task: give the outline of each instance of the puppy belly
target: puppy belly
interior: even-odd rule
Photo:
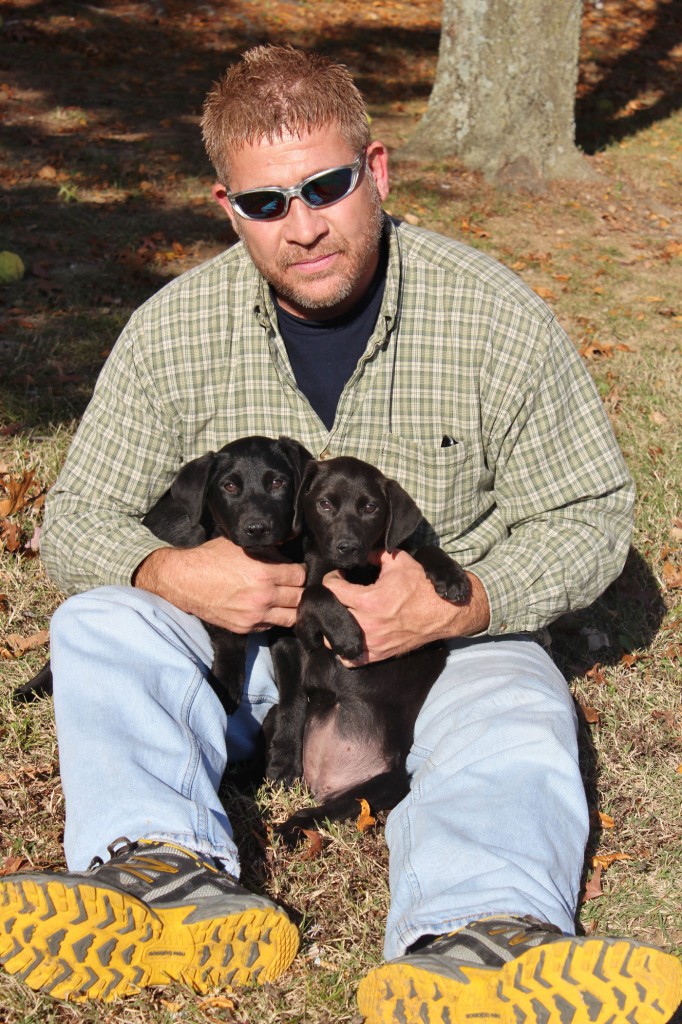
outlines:
[[[343,715],[340,707],[337,703],[322,716],[312,715],[306,723],[303,750],[303,774],[317,801],[322,802],[343,792],[350,787],[369,779],[388,770],[391,766],[383,751],[380,736],[349,735],[343,728]]]

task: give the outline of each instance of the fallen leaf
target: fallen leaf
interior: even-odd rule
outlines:
[[[673,711],[662,711],[656,710],[652,712],[652,719],[665,721],[668,726],[672,729],[675,729],[677,724],[677,714]]]
[[[536,294],[544,300],[552,301],[556,301],[556,296],[551,289],[544,287],[536,287],[534,290]]]
[[[234,1009],[235,1007],[234,1001],[224,996],[217,996],[200,1000],[200,1005],[203,1007],[209,1007],[222,1008],[230,1010]]]
[[[603,812],[599,812],[599,820],[602,826],[603,827],[609,829],[615,827],[615,822],[613,818],[609,815]]]
[[[8,552],[12,553],[18,550],[20,546],[20,531],[18,525],[13,523],[6,519],[0,520],[0,543]]]
[[[654,410],[649,417],[652,423],[660,426],[665,424],[669,421],[666,416],[660,412],[656,410]]]
[[[600,724],[600,715],[598,711],[592,707],[582,704],[580,705],[586,721],[590,724]]]
[[[612,853],[610,854],[597,854],[592,859],[592,863],[595,868],[600,867],[605,870],[613,863],[619,861],[630,860],[634,859],[631,856],[624,853]]]
[[[627,667],[631,667],[639,660],[639,656],[627,653],[622,655],[621,660],[620,658],[621,663]]]
[[[600,663],[596,663],[592,668],[585,673],[592,681],[599,684],[603,684],[606,682],[606,678],[604,674]]]
[[[0,499],[0,517],[8,516],[18,511],[28,503],[26,496],[34,482],[35,475],[33,471],[27,471],[21,478],[11,477],[7,480],[2,481],[2,486],[7,493],[8,497]]]
[[[362,832],[366,831],[376,824],[376,819],[371,815],[369,803],[364,799],[357,800],[361,805],[361,810],[356,823],[358,831]]]
[[[579,350],[579,354],[585,358],[589,359],[599,357],[609,358],[613,356],[614,350],[613,344],[608,342],[599,342],[595,340],[583,345]]]
[[[601,876],[603,868],[599,863],[594,868],[593,874],[586,885],[582,900],[583,903],[589,900],[598,898],[603,895],[601,885]]]
[[[666,561],[663,566],[662,573],[665,585],[669,589],[676,589],[682,587],[682,569],[672,563],[673,562]]]
[[[15,873],[27,862],[24,858],[16,856],[9,856],[5,858],[0,866],[0,875],[7,875]]]
[[[49,642],[49,630],[42,630],[25,639],[18,634],[10,634],[6,636],[4,642],[6,647],[14,657],[21,657],[25,652],[36,648]]]
[[[300,860],[306,860],[315,859],[321,855],[323,847],[321,833],[315,830],[304,829],[302,830],[307,839],[306,845],[300,856]]]

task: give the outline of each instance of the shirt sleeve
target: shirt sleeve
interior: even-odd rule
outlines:
[[[143,559],[154,550],[165,545],[139,521],[155,499],[163,491],[182,461],[178,441],[178,430],[171,411],[158,400],[150,373],[146,373],[136,341],[135,317],[118,340],[103,369],[56,484],[48,494],[40,554],[51,578],[69,595],[100,585],[130,584],[134,572]]]
[[[635,489],[593,381],[570,340],[552,317],[547,327],[546,341],[529,365],[524,386],[515,388],[490,411],[489,457],[495,464],[495,497],[498,511],[507,527],[507,535],[470,569],[484,584],[491,608],[490,634],[538,630],[566,611],[590,605],[622,571],[632,535]]]

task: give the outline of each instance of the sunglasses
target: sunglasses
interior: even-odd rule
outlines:
[[[311,209],[323,208],[336,203],[348,196],[356,187],[365,158],[364,150],[352,164],[334,168],[311,175],[295,186],[288,188],[273,187],[254,189],[233,193],[228,192],[227,196],[234,210],[244,219],[258,221],[267,221],[279,219],[287,215],[291,198],[299,198]]]

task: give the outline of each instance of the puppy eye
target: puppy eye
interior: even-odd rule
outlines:
[[[237,492],[238,490],[237,484],[233,481],[229,480],[224,481],[222,486],[224,490],[228,493],[232,494]]]
[[[277,490],[282,488],[286,486],[287,481],[283,478],[276,477],[272,480],[271,485],[271,490]]]
[[[369,502],[364,507],[364,512],[368,514],[372,514],[377,511],[379,506],[375,503]]]
[[[330,511],[333,507],[331,502],[327,499],[318,499],[318,507],[323,511]]]

